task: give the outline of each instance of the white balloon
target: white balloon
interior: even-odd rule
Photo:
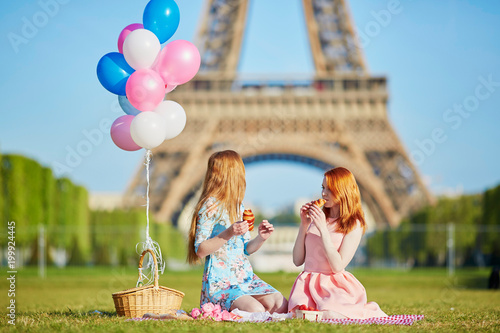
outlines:
[[[165,124],[166,132],[165,140],[171,139],[179,135],[183,130],[185,126],[186,122],[186,114],[184,110],[181,105],[176,102],[169,100],[162,102],[153,112],[158,114],[162,116],[165,120]]]
[[[152,32],[146,29],[137,29],[129,33],[129,34],[125,39],[123,45],[123,52],[125,59],[130,66],[136,70],[147,68],[150,68],[153,64],[161,49],[161,45],[157,36]]]
[[[146,149],[152,149],[160,145],[165,139],[166,134],[165,121],[163,117],[156,113],[145,111],[147,112],[142,112],[136,116],[131,123],[130,127],[131,137],[136,144]]]

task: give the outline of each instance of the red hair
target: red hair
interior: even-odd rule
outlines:
[[[328,188],[332,194],[336,202],[339,206],[340,217],[337,223],[337,231],[346,234],[352,231],[357,226],[358,220],[364,232],[366,228],[366,224],[362,207],[360,193],[359,189],[353,174],[347,169],[342,167],[338,167],[328,171],[324,174]],[[323,210],[326,216],[329,216],[330,210],[329,208],[324,207]]]

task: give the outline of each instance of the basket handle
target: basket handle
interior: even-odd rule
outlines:
[[[154,253],[151,249],[147,249],[143,251],[140,258],[138,267],[139,269],[139,279],[141,279],[142,278],[141,273],[143,262],[145,255],[149,252],[153,259],[154,263],[154,270],[155,268],[154,275],[154,287],[157,288],[159,287],[159,283],[158,281],[159,277],[158,272],[158,266],[156,257]]]

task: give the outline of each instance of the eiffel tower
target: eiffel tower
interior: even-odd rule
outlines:
[[[200,188],[209,156],[215,151],[233,149],[240,153],[246,165],[263,161],[278,160],[292,161],[311,165],[324,170],[341,165],[352,171],[358,181],[363,202],[379,226],[397,226],[403,217],[433,200],[407,155],[388,118],[387,111],[388,94],[386,77],[369,75],[353,27],[346,0],[302,0],[315,71],[314,76],[306,82],[301,78],[276,80],[266,79],[246,81],[238,77],[237,69],[246,23],[249,0],[207,0],[204,16],[198,35],[198,47],[202,56],[200,72],[195,78],[168,95],[168,99],[175,100],[185,108],[188,118],[184,131],[176,138],[165,142],[153,151],[151,171],[151,207],[157,221],[177,223],[182,210]],[[146,188],[146,176],[143,168],[133,178],[125,194],[125,205],[143,205]]]

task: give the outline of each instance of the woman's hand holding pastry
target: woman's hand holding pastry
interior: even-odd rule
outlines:
[[[258,230],[259,236],[265,240],[266,240],[270,237],[274,230],[274,226],[266,220],[263,220],[260,224],[258,228]]]
[[[323,211],[319,207],[315,205],[311,205],[309,209],[309,213],[311,221],[314,222],[317,227],[321,233],[325,230],[327,229],[326,218],[326,217]]]
[[[245,221],[240,221],[236,222],[231,225],[232,231],[233,236],[236,236],[245,234],[248,230],[248,223]]]
[[[309,210],[311,206],[311,204],[309,203],[307,203],[301,207],[300,211],[301,225],[308,227],[311,222],[310,216],[309,214]]]

